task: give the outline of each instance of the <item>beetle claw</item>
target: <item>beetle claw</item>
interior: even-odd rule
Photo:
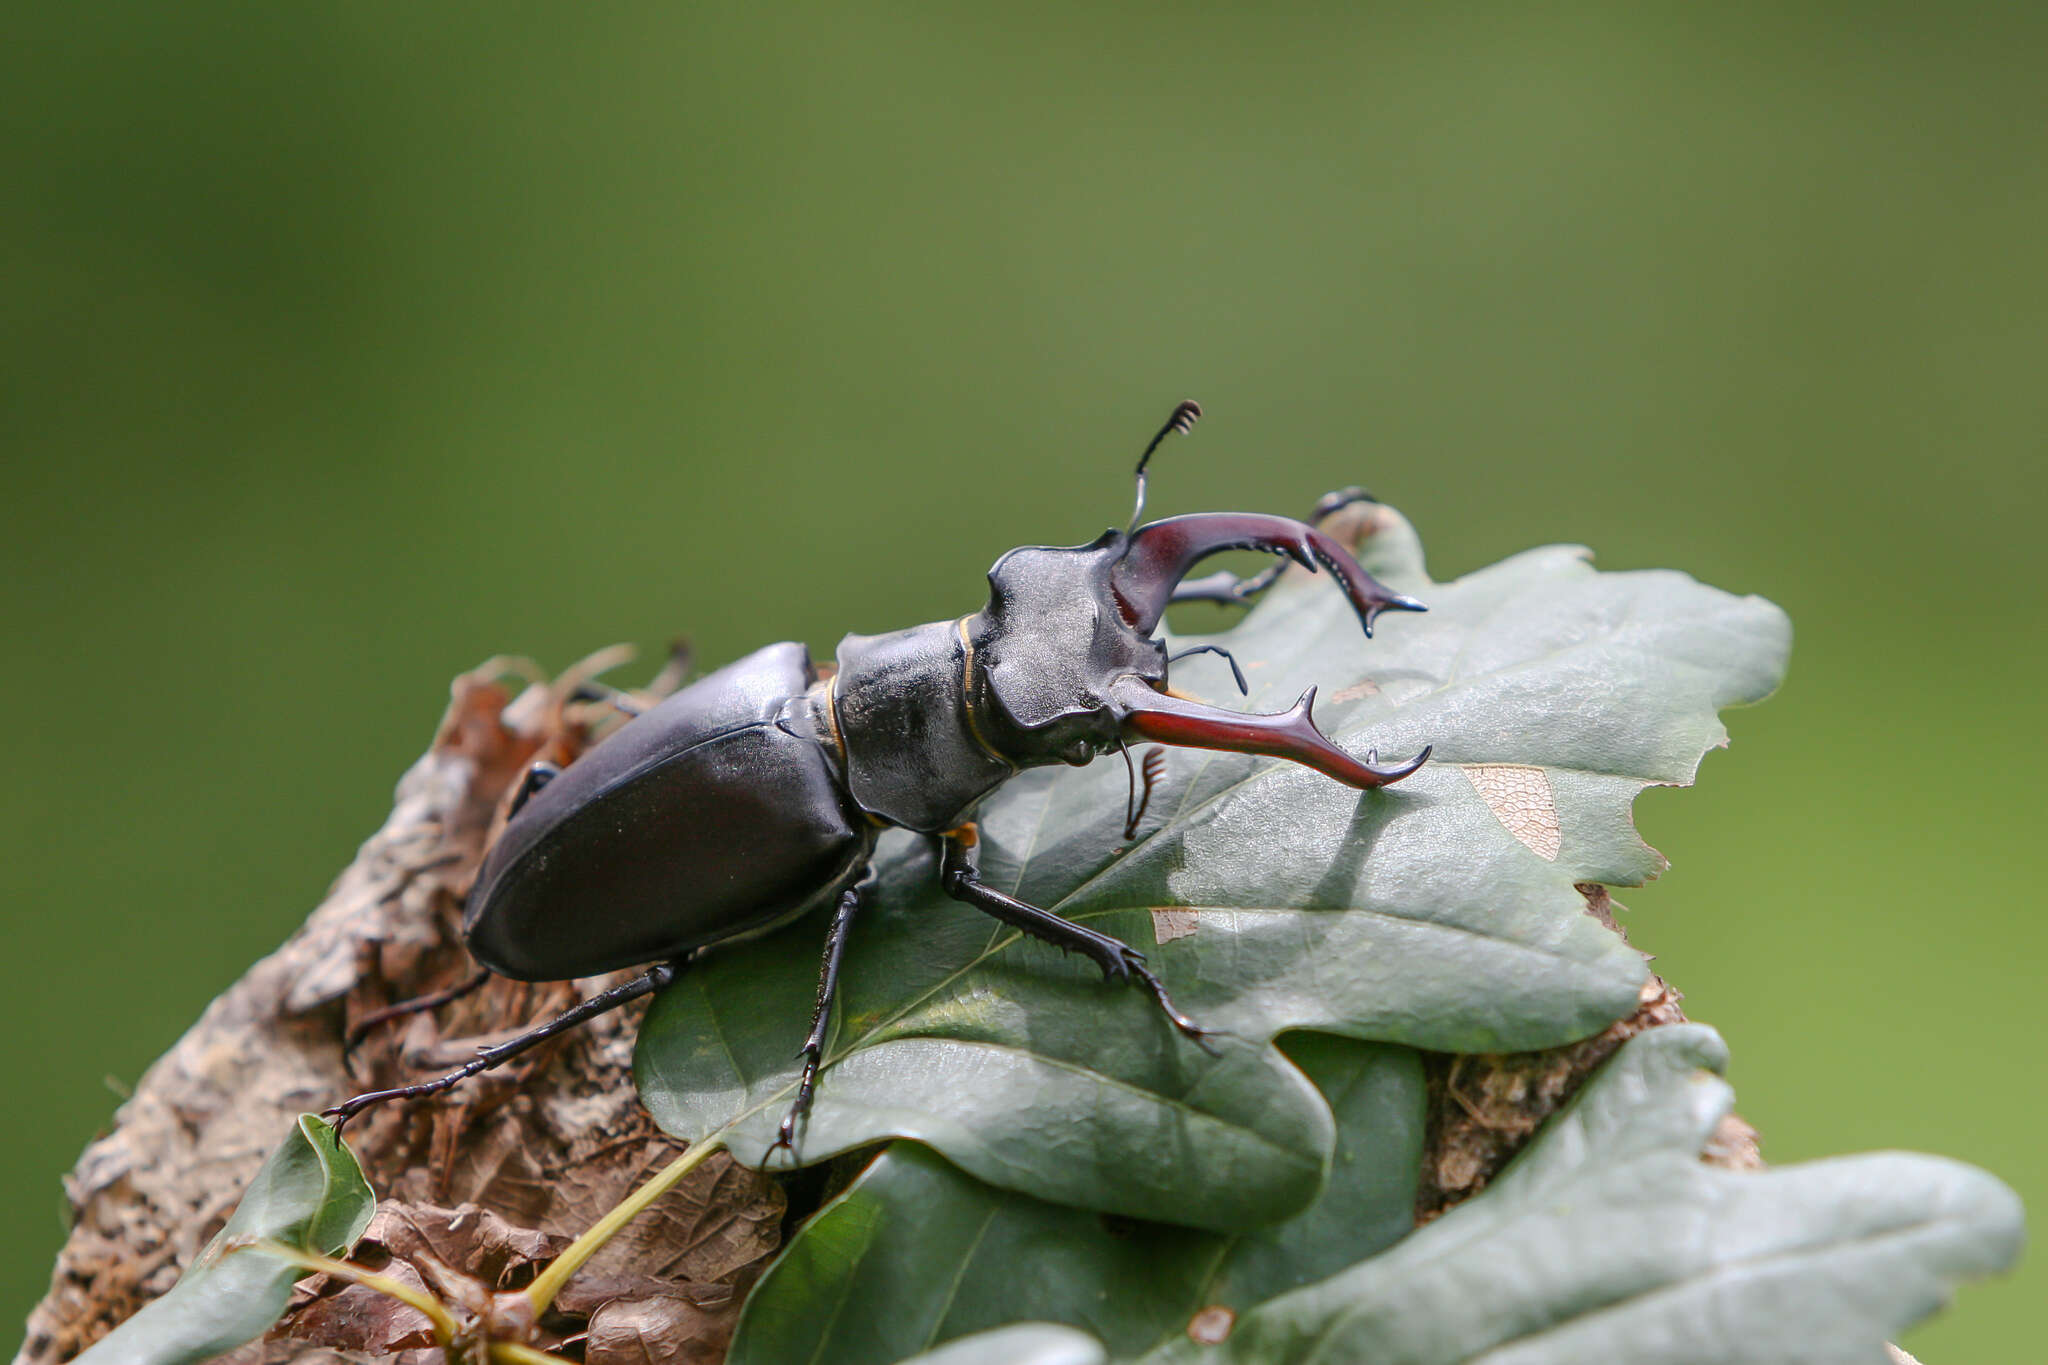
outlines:
[[[795,1143],[796,1128],[803,1114],[803,1108],[800,1103],[791,1107],[778,1126],[776,1138],[764,1151],[759,1164],[760,1169],[767,1170],[777,1151],[787,1151],[790,1155],[790,1165],[794,1167],[800,1164],[797,1158]]]
[[[1377,750],[1369,750],[1366,762],[1368,769],[1381,779],[1381,785],[1399,781],[1420,769],[1429,759],[1433,751],[1433,745],[1425,745],[1421,751],[1412,759],[1384,767],[1377,766]]]
[[[1205,513],[1169,518],[1138,527],[1112,573],[1112,586],[1127,618],[1136,629],[1148,633],[1156,627],[1176,587],[1199,560],[1227,550],[1255,550],[1282,555],[1310,570],[1327,569],[1345,592],[1368,635],[1375,617],[1383,610],[1424,610],[1420,601],[1391,590],[1370,575],[1341,543],[1316,527],[1284,517],[1250,513]]]
[[[1213,1031],[1201,1027],[1175,1006],[1159,976],[1144,965],[1144,958],[1133,950],[1127,950],[1128,971],[1146,988],[1160,1008],[1179,1032],[1211,1057],[1220,1057],[1221,1053],[1207,1040],[1218,1035]]]

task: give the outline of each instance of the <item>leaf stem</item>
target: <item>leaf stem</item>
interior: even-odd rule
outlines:
[[[492,1341],[488,1347],[489,1359],[502,1365],[574,1365],[563,1357],[555,1355],[524,1344],[506,1341]]]
[[[575,1239],[568,1248],[537,1277],[526,1291],[536,1318],[545,1313],[567,1280],[621,1229],[715,1152],[724,1148],[723,1131],[694,1144]]]
[[[398,1280],[366,1270],[343,1261],[306,1251],[265,1237],[246,1243],[245,1249],[264,1253],[309,1271],[320,1272],[358,1284],[404,1303],[428,1318],[439,1341],[445,1345],[458,1334],[458,1326],[444,1305],[434,1298]]]

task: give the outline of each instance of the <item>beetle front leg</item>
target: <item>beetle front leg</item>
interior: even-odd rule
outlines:
[[[941,884],[946,894],[1036,938],[1065,950],[1079,952],[1097,965],[1107,981],[1130,980],[1144,987],[1178,1030],[1212,1055],[1218,1055],[1207,1039],[1212,1035],[1175,1007],[1159,977],[1147,966],[1144,955],[1120,940],[1072,922],[1052,912],[1011,897],[982,882],[978,866],[978,829],[971,823],[944,833]]]
[[[850,929],[861,907],[872,894],[877,880],[872,864],[863,870],[858,880],[840,894],[827,935],[816,1000],[809,1033],[797,1054],[804,1062],[795,1099],[779,1126],[777,1138],[761,1159],[764,1167],[777,1150],[789,1150],[794,1158],[795,1131],[811,1106],[836,994],[839,974]]]

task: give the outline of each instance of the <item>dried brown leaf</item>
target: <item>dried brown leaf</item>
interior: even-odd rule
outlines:
[[[426,1316],[401,1301],[362,1285],[323,1278],[310,1295],[294,1305],[272,1334],[272,1338],[318,1342],[330,1348],[379,1355],[434,1346],[432,1326]],[[381,1268],[379,1273],[423,1293],[429,1288],[418,1270],[404,1261],[395,1261]]]
[[[364,1240],[379,1245],[395,1257],[409,1260],[424,1255],[498,1290],[531,1280],[531,1271],[561,1252],[568,1240],[551,1237],[537,1230],[513,1225],[494,1212],[466,1203],[453,1209],[391,1201],[379,1207]]]
[[[732,1335],[733,1321],[729,1316],[710,1313],[682,1298],[671,1296],[614,1299],[598,1310],[590,1320],[585,1347],[585,1365],[716,1365],[724,1359]]]
[[[1430,1102],[1429,1136],[1417,1198],[1417,1224],[1431,1220],[1480,1192],[1534,1134],[1625,1041],[1646,1029],[1685,1021],[1680,994],[1654,974],[1643,986],[1637,1011],[1592,1037],[1559,1048],[1513,1054],[1427,1055]],[[1617,908],[1605,886],[1589,883],[1578,886],[1589,914],[1617,933],[1623,933],[1613,913]],[[1729,1160],[1740,1159],[1742,1136],[1730,1128]],[[1749,1156],[1754,1159],[1755,1131],[1736,1119],[1746,1133]]]

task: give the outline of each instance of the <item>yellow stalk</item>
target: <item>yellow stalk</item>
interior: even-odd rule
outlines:
[[[573,1241],[571,1245],[533,1281],[526,1291],[536,1318],[545,1313],[567,1280],[622,1228],[724,1145],[723,1135],[715,1135],[692,1146]]]
[[[247,1244],[246,1250],[258,1251],[310,1271],[321,1272],[358,1284],[404,1303],[429,1319],[438,1341],[445,1345],[455,1337],[458,1329],[454,1318],[438,1300],[390,1277],[367,1271],[346,1262],[313,1253],[270,1239],[256,1239]]]
[[[488,1347],[488,1354],[491,1360],[502,1365],[574,1365],[566,1359],[524,1344],[504,1341],[492,1341]]]

